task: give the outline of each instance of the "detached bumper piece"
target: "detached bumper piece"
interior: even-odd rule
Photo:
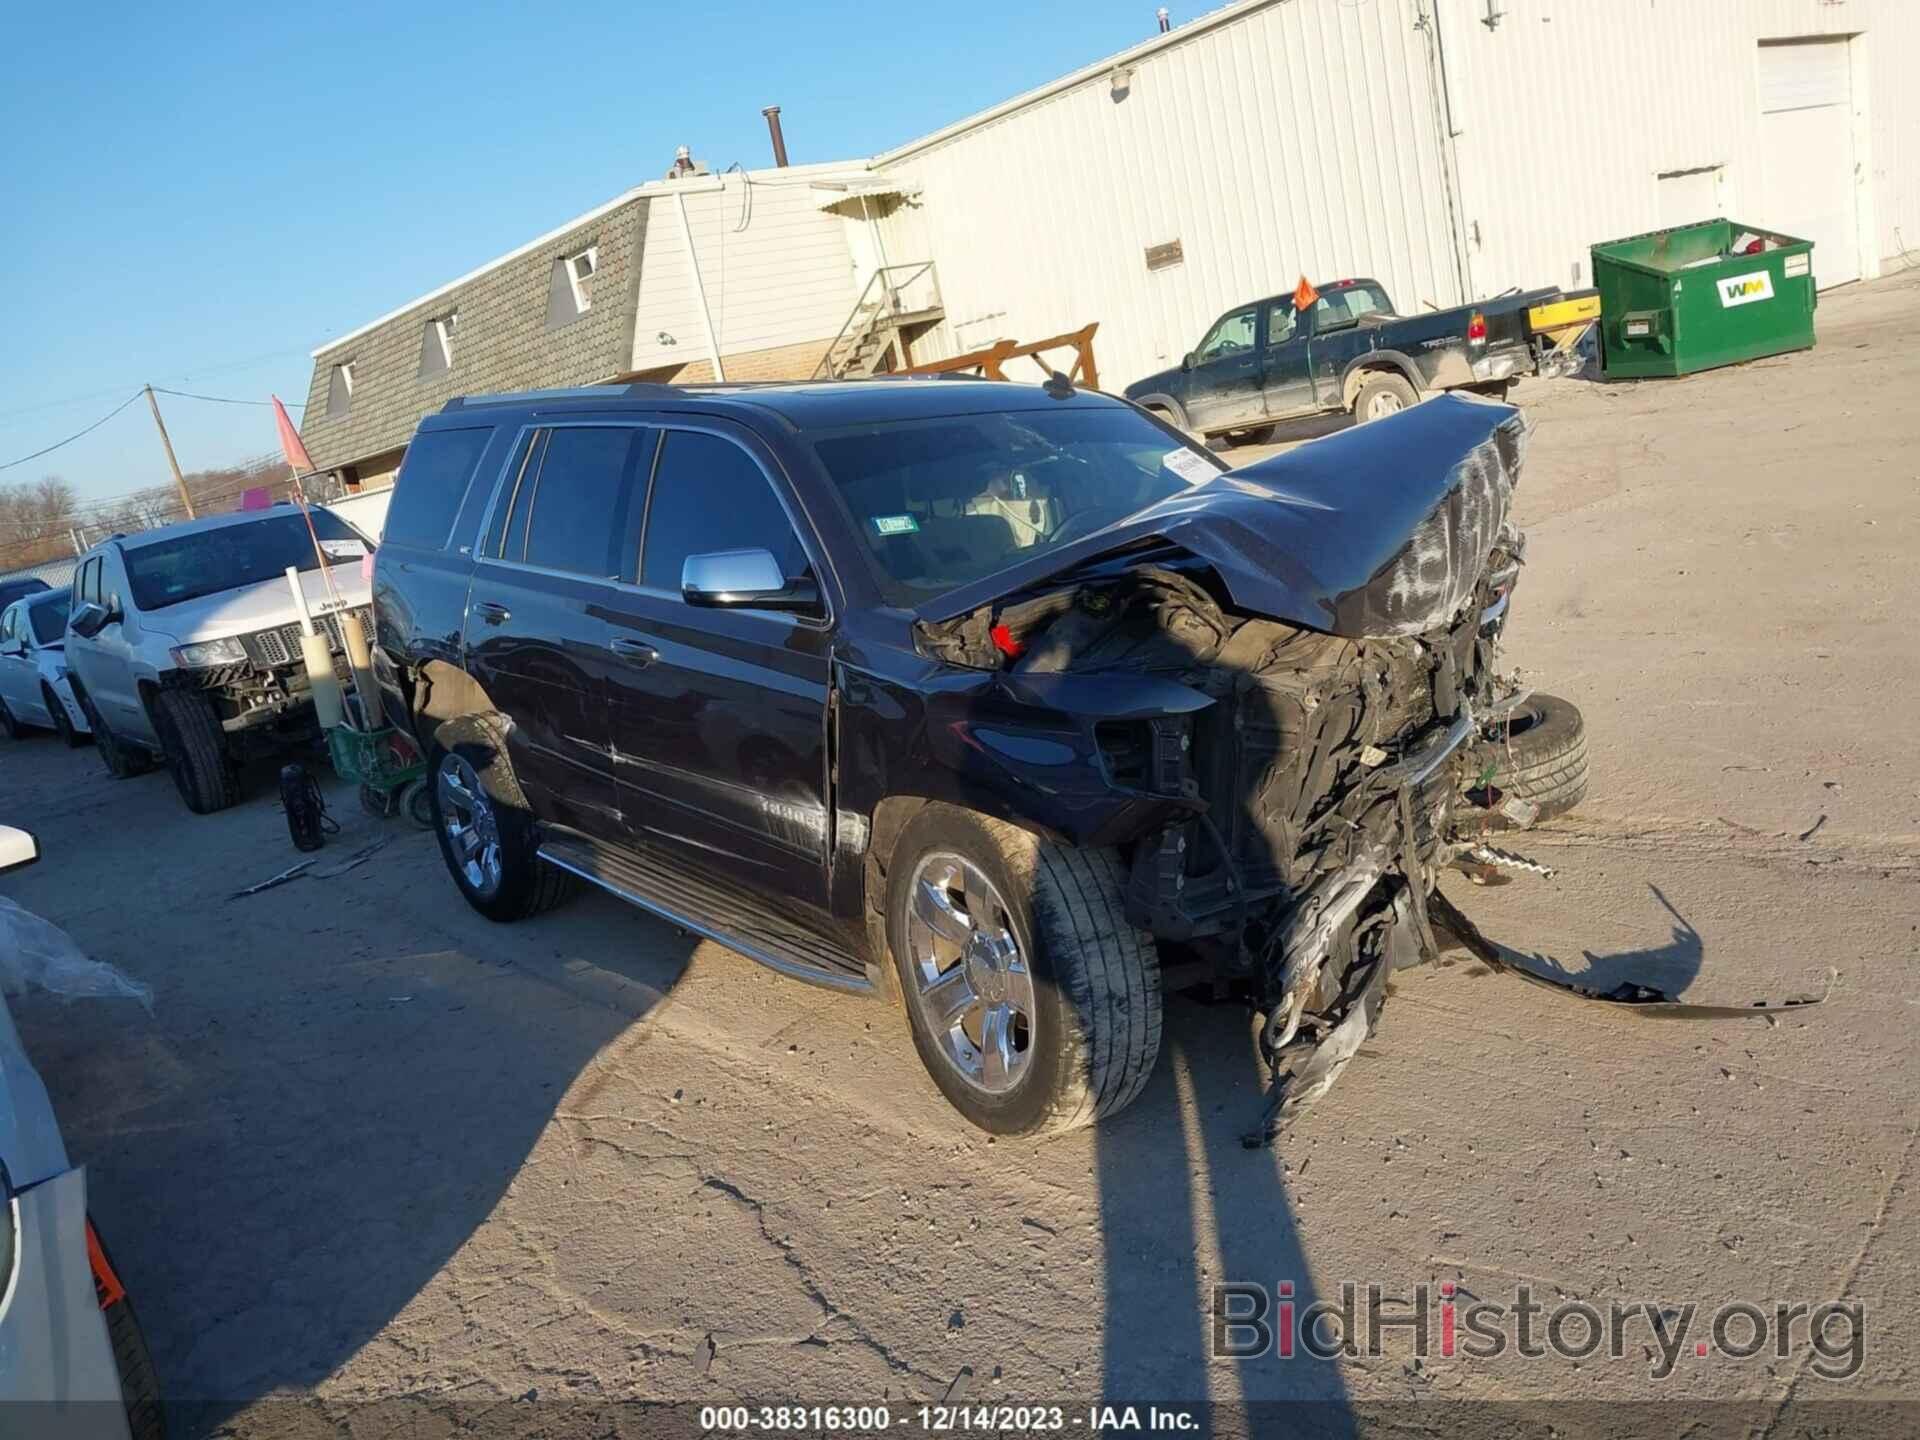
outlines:
[[[1428,902],[1434,928],[1443,949],[1464,949],[1499,974],[1508,974],[1543,988],[1578,999],[1628,1009],[1651,1018],[1700,1019],[1757,1018],[1823,1003],[1831,993],[1832,977],[1820,995],[1753,1001],[1747,1004],[1706,1004],[1685,1002],[1655,987],[1624,981],[1606,992],[1576,983],[1572,979],[1533,968],[1519,952],[1490,940],[1436,889]]]

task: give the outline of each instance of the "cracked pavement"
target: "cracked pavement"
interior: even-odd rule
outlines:
[[[14,1002],[186,1433],[267,1431],[265,1400],[293,1395],[329,1417],[400,1396],[450,1410],[524,1398],[847,1401],[938,1397],[967,1365],[973,1400],[1740,1398],[1920,1397],[1920,1237],[1911,1185],[1920,1084],[1912,1048],[1920,958],[1920,649],[1920,410],[1887,399],[1920,393],[1920,273],[1825,296],[1818,350],[1673,382],[1522,387],[1538,426],[1518,504],[1532,541],[1505,654],[1532,682],[1585,708],[1594,770],[1590,800],[1571,818],[1503,844],[1552,861],[1558,875],[1483,891],[1445,882],[1489,935],[1602,977],[1647,977],[1707,1001],[1802,993],[1840,972],[1830,1003],[1781,1021],[1678,1024],[1611,1015],[1458,965],[1400,976],[1380,1030],[1333,1093],[1262,1153],[1238,1144],[1261,1108],[1248,1017],[1234,1006],[1172,1000],[1161,1064],[1142,1103],[1099,1132],[1044,1144],[988,1140],[950,1115],[921,1071],[897,1013],[785,980],[596,894],[524,926],[491,927],[458,902],[429,836],[362,816],[345,787],[330,788],[340,857],[385,831],[395,842],[349,874],[227,901],[293,856],[269,784],[223,816],[188,816],[164,774],[113,783],[92,754],[33,739],[3,752],[0,817],[38,833],[46,859],[4,881],[6,892],[155,987],[157,1006]],[[1640,1359],[1408,1361],[1403,1340],[1347,1361],[1208,1359],[1207,1288],[1217,1280],[1293,1281],[1302,1300],[1348,1281],[1609,1300],[1863,1300],[1866,1364],[1851,1382],[1822,1381],[1794,1356],[1688,1358],[1663,1382]]]

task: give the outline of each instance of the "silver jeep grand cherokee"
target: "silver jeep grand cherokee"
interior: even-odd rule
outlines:
[[[371,543],[345,520],[319,506],[312,510],[314,532],[333,563],[334,599],[327,586],[306,521],[296,509],[286,507],[205,518],[109,539],[85,553],[76,569],[65,653],[75,688],[109,772],[120,779],[147,770],[156,755],[166,763],[188,807],[197,814],[225,809],[240,799],[239,765],[250,753],[312,734],[313,708],[301,659],[300,620],[284,571],[297,568],[309,611],[328,633],[337,669],[344,673],[343,623],[358,624],[371,640],[370,590],[359,565]]]

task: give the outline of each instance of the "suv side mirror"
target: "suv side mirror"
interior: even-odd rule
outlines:
[[[26,648],[24,640],[16,639],[0,640],[0,656],[16,657],[25,655]]]
[[[12,826],[0,825],[0,872],[10,871],[36,862],[40,858],[36,837],[29,832]]]
[[[811,578],[787,580],[772,553],[762,548],[689,555],[683,564],[682,595],[687,604],[717,608],[745,608],[818,613],[820,606],[818,586]]]
[[[109,623],[116,619],[116,615],[98,602],[87,602],[71,613],[68,627],[84,638],[93,638]]]
[[[1184,371],[1191,371],[1195,362],[1195,356],[1193,352],[1187,352],[1182,358],[1180,368]]]

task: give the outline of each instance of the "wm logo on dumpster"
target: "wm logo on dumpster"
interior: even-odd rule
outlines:
[[[1723,309],[1770,299],[1774,296],[1770,273],[1763,270],[1742,275],[1722,278],[1716,284]]]

